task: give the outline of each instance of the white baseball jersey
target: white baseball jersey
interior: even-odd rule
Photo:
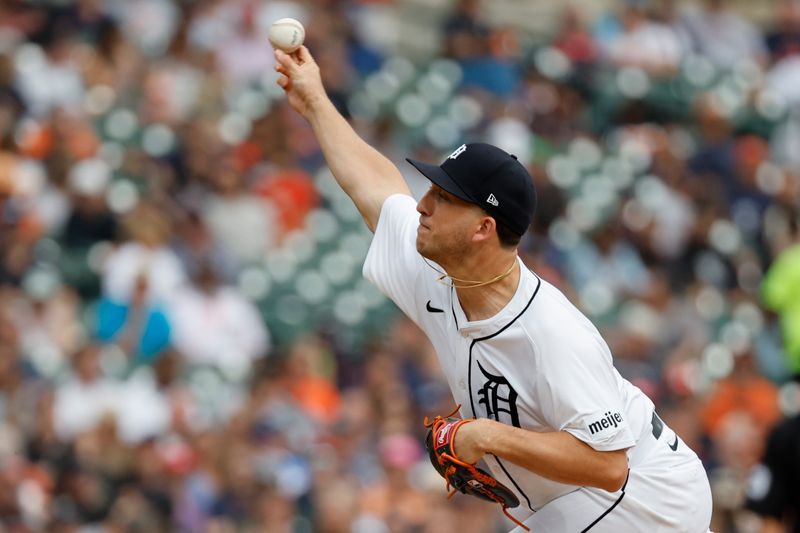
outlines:
[[[364,276],[395,302],[427,335],[434,346],[456,402],[460,404],[462,417],[484,417],[538,432],[567,431],[596,450],[604,451],[627,449],[631,469],[654,454],[669,453],[669,446],[650,446],[646,454],[636,454],[637,441],[654,435],[654,406],[651,400],[616,371],[608,347],[593,324],[567,300],[561,292],[526,268],[519,258],[521,275],[516,293],[501,312],[488,319],[469,322],[461,308],[454,289],[437,281],[437,275],[416,250],[418,215],[414,198],[397,194],[385,201],[363,270]],[[581,488],[547,479],[505,460],[487,454],[485,460],[493,475],[516,493],[528,514],[541,509],[549,502]]]

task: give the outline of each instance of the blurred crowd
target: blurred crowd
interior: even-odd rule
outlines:
[[[329,174],[309,127],[283,103],[265,33],[271,21],[288,16],[302,21],[331,98],[362,136],[398,163],[417,195],[427,186],[402,159],[408,155],[435,162],[464,141],[490,141],[516,154],[532,170],[539,196],[538,216],[519,250],[528,266],[563,290],[602,330],[622,374],[653,398],[661,415],[702,457],[713,485],[715,532],[787,531],[797,516],[797,477],[784,487],[784,499],[763,500],[782,460],[762,462],[775,424],[798,417],[800,405],[800,1],[770,0],[768,20],[749,19],[724,0],[621,0],[592,15],[580,3],[374,0],[8,0],[0,3],[0,533],[177,532],[501,532],[511,527],[496,507],[462,496],[449,499],[423,448],[423,416],[452,411],[452,399],[427,339],[358,276],[370,235]],[[550,17],[546,33],[532,31],[525,17]]]

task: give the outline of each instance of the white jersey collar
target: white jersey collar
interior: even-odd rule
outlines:
[[[458,331],[462,336],[477,339],[493,336],[514,321],[526,308],[531,302],[531,298],[542,281],[526,267],[518,255],[517,260],[520,268],[520,279],[515,293],[506,306],[493,316],[483,320],[468,321],[458,299],[455,289],[451,289],[450,294],[452,311]]]

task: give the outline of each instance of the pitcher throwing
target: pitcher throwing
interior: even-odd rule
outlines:
[[[482,459],[494,479],[512,491],[520,505],[510,511],[516,520],[536,533],[708,532],[711,513],[711,494],[705,470],[695,453],[659,418],[650,399],[615,370],[609,348],[592,323],[558,290],[526,267],[517,254],[517,245],[530,224],[537,201],[531,177],[515,157],[489,144],[462,144],[440,165],[408,161],[432,182],[429,191],[416,203],[398,169],[356,134],[327,98],[318,68],[308,50],[303,46],[292,56],[276,51],[279,85],[285,90],[290,105],[310,122],[329,166],[341,187],[350,196],[374,235],[363,270],[365,276],[400,307],[427,335],[434,346],[462,418],[472,422],[442,426],[459,461],[472,465]]]

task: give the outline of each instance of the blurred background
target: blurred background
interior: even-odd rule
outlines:
[[[797,421],[800,400],[800,209],[800,3],[796,0],[596,1],[448,0],[4,0],[0,5],[0,532],[329,532],[503,532],[511,527],[496,507],[461,495],[449,500],[422,447],[422,416],[451,411],[454,403],[425,336],[359,275],[371,235],[328,171],[309,127],[283,103],[265,30],[278,17],[301,19],[331,97],[363,137],[396,162],[419,197],[428,185],[402,158],[438,161],[462,142],[485,140],[514,153],[532,170],[539,193],[539,213],[519,252],[532,269],[565,292],[603,331],[621,373],[654,399],[663,418],[701,455],[712,482],[716,533],[767,531],[759,513],[780,517],[800,491],[794,478],[785,503],[762,504],[771,472],[761,464],[775,424]],[[774,531],[795,531],[773,520]]]

